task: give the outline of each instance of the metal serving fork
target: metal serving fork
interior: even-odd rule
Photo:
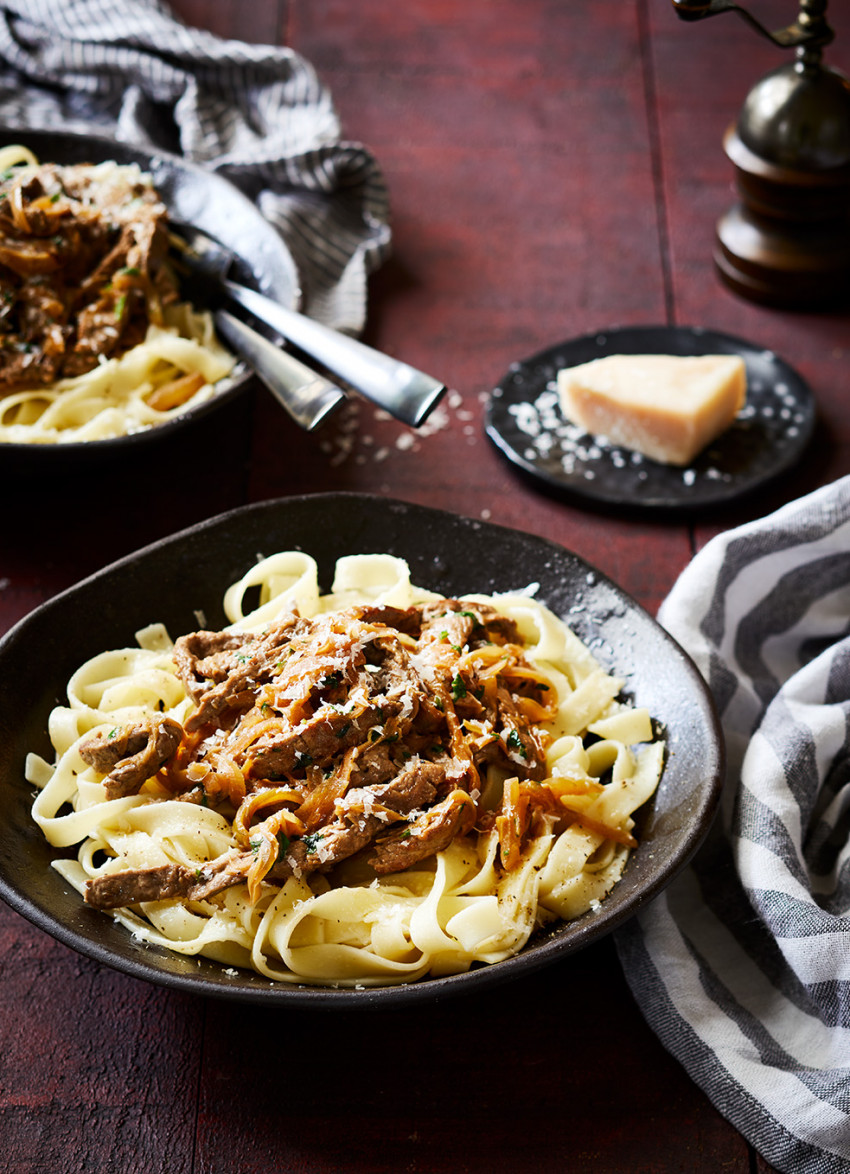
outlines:
[[[190,224],[171,221],[178,258],[191,273],[214,283],[225,302],[243,309],[404,423],[416,428],[423,423],[445,393],[446,385],[406,364],[283,305],[227,277],[235,256],[225,245]]]

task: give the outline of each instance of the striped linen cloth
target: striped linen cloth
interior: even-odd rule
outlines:
[[[15,129],[70,129],[114,136],[133,145],[172,151],[225,176],[249,195],[282,235],[298,267],[307,313],[335,327],[357,333],[364,325],[367,275],[386,257],[390,239],[387,192],[377,162],[361,144],[342,142],[332,99],[309,63],[291,49],[229,41],[183,25],[161,0],[0,0],[0,123]]]
[[[850,481],[848,477],[711,541],[685,570],[660,609],[659,620],[693,657],[715,697],[727,742],[728,768],[720,816],[691,866],[640,916],[617,933],[617,946],[629,984],[650,1026],[716,1106],[772,1165],[789,1174],[823,1174],[850,1170],[850,622]]]

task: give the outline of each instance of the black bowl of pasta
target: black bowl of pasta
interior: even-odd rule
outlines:
[[[0,475],[49,475],[96,464],[123,462],[176,435],[244,391],[252,373],[217,340],[209,311],[170,262],[168,227],[171,221],[194,225],[221,241],[233,252],[234,276],[291,307],[300,299],[295,265],[281,236],[243,193],[222,177],[173,155],[90,134],[0,128],[0,257],[6,276],[0,321],[3,362],[0,374]]]
[[[723,750],[712,699],[689,657],[627,594],[573,553],[540,538],[424,507],[365,494],[306,495],[243,507],[165,539],[99,572],[33,611],[0,641],[0,896],[32,922],[77,951],[128,974],[195,993],[274,1005],[325,1008],[385,1006],[461,993],[523,975],[595,942],[643,909],[684,866],[707,833],[719,799]]]

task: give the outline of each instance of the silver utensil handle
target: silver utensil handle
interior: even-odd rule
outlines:
[[[347,397],[341,389],[285,351],[276,346],[246,324],[226,311],[218,310],[214,316],[216,328],[220,335],[246,361],[297,423],[310,432],[326,419]]]
[[[225,280],[223,284],[230,298],[343,379],[398,419],[414,427],[422,424],[446,391],[446,387],[434,378],[306,316],[285,308],[269,298],[235,282]]]

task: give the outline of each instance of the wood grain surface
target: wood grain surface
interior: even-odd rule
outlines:
[[[654,612],[691,556],[713,534],[850,471],[850,343],[847,313],[786,313],[746,304],[721,286],[710,261],[714,223],[732,200],[731,168],[719,144],[751,84],[783,58],[732,15],[684,26],[664,0],[366,0],[174,0],[185,21],[227,37],[289,45],[309,59],[333,92],[346,138],[366,143],[380,161],[391,193],[394,256],[371,280],[367,341],[445,379],[453,390],[432,424],[415,434],[359,400],[314,435],[300,434],[261,388],[209,420],[153,462],[59,481],[9,485],[0,550],[0,632],[64,587],[147,542],[244,502],[320,490],[360,490],[457,511],[545,536],[578,552]],[[0,1135],[9,1174],[100,1172],[184,1174],[510,1172],[765,1174],[769,1169],[659,1045],[631,1001],[610,941],[482,997],[367,1015],[285,1014],[198,1000],[124,977],[76,955],[0,906]],[[485,398],[512,362],[562,339],[619,324],[694,324],[742,336],[780,354],[810,382],[819,411],[812,456],[772,490],[692,523],[591,508],[550,496],[518,478],[482,433]],[[850,6],[833,4],[838,39],[828,60],[850,70]],[[773,28],[792,20],[794,0],[753,0],[751,7]]]

